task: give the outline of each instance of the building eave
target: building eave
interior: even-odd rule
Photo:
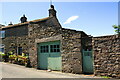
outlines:
[[[52,17],[45,17],[47,18],[37,19],[35,20],[22,23],[20,23],[12,25],[1,27],[0,30],[2,30],[10,28],[17,27],[30,24],[31,23],[35,23],[45,21],[51,18]]]

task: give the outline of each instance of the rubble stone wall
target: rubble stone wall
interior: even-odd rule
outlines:
[[[94,58],[94,71],[95,75],[106,76],[114,77],[116,78],[120,78],[120,35],[110,35],[112,36],[107,36],[95,37],[93,38],[93,42]]]
[[[6,45],[5,46],[5,53],[8,53],[10,51],[15,52],[13,53],[17,54],[17,49],[18,47],[22,47],[22,51],[25,53],[28,53],[28,49],[29,45],[28,40],[28,36],[24,36],[20,37],[7,37],[3,39],[2,44]]]
[[[21,26],[18,26],[6,29],[5,30],[5,37],[17,36],[15,37],[20,36],[28,35],[28,30],[27,26],[29,25],[25,25]]]
[[[5,44],[5,52],[14,51],[12,52],[17,53],[17,49],[18,47],[22,47],[23,48],[23,52],[29,53],[30,60],[31,64],[32,67],[37,68],[38,63],[37,56],[37,51],[38,49],[37,44],[42,42],[53,41],[60,40],[61,44],[62,44],[61,47],[62,66],[62,70],[63,72],[78,73],[82,73],[82,54],[81,54],[83,47],[84,49],[83,45],[82,40],[86,40],[81,38],[87,36],[84,32],[80,31],[73,30],[69,29],[65,29],[61,27],[60,23],[58,22],[57,18],[53,17],[52,17],[48,19],[40,22],[32,22],[26,25],[18,26],[6,29],[6,36],[3,40],[3,44]]]
[[[44,24],[48,22],[42,22],[44,23],[36,24],[30,24],[29,27],[28,32],[29,30],[29,52],[31,61],[31,65],[36,68],[37,68],[37,44],[43,42],[51,41],[60,40],[62,45],[61,44],[61,49],[62,65],[62,70],[63,72],[78,73],[82,73],[82,65],[81,48],[81,34],[86,34],[80,31],[73,30],[61,28],[62,27],[57,27],[51,23],[49,23],[50,25],[46,25]],[[53,26],[50,26],[51,24]]]
[[[82,73],[82,56],[81,51],[82,47],[81,42],[81,36],[82,32],[80,31],[73,30],[67,29],[63,29],[62,32],[62,56],[61,54],[62,58],[62,70],[63,72],[74,73]]]
[[[38,62],[37,58],[38,60],[37,55],[37,48],[38,50],[37,45],[39,43],[41,43],[41,41],[44,42],[46,42],[46,39],[50,38],[51,40],[51,42],[53,38],[53,41],[56,39],[51,37],[53,37],[57,36],[61,34],[62,34],[62,30],[61,32],[62,29],[60,25],[57,25],[60,23],[56,21],[57,20],[53,18],[51,19],[50,19],[46,21],[41,22],[39,23],[29,24],[28,29],[29,43],[29,53],[31,64],[31,66],[37,68],[38,63],[36,62]],[[56,40],[58,40],[57,38]]]
[[[87,50],[91,51],[92,49],[92,36],[90,36],[86,34],[83,32],[82,31],[81,36],[80,40],[81,38],[81,43],[82,49],[80,50],[84,50],[87,51]]]

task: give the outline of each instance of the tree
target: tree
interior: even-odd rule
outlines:
[[[120,34],[120,25],[116,26],[118,25],[113,25],[113,29],[114,28],[116,33],[119,34]]]

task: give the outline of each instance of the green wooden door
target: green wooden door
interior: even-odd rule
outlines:
[[[83,49],[83,72],[86,73],[93,73],[93,60],[92,51],[84,51]]]
[[[38,46],[39,51],[38,52],[38,67],[41,69],[47,69],[48,64],[47,60],[48,62],[49,52],[49,47],[47,43],[40,43]]]
[[[60,45],[60,41],[53,41],[55,42],[50,42],[40,43],[38,47],[39,47],[38,56],[38,67],[41,69],[48,69],[57,70],[61,70],[61,60]]]

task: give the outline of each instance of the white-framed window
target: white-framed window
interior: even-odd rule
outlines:
[[[0,31],[0,38],[5,38],[5,31]]]
[[[4,44],[0,44],[0,52],[4,53],[4,49],[5,45]]]

